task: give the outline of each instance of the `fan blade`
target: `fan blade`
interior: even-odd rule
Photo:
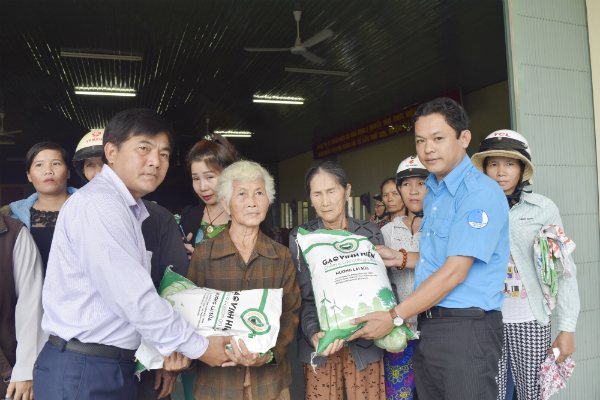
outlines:
[[[289,51],[289,48],[250,48],[246,47],[244,48],[246,51],[253,52],[272,52]]]
[[[326,29],[322,31],[321,31],[313,36],[302,43],[304,46],[308,48],[323,41],[327,39],[333,35],[333,31]]]
[[[22,133],[22,130],[15,130],[7,132],[1,132],[6,135],[7,135],[19,133]]]
[[[325,62],[325,59],[322,58],[317,56],[314,54],[307,51],[299,54],[301,55],[313,63],[317,64],[321,64]]]

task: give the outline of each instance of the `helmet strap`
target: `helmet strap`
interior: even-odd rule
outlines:
[[[511,195],[506,195],[507,200],[509,205],[509,208],[512,208],[514,204],[518,203],[520,200],[523,192],[527,193],[531,193],[531,191],[524,189],[528,184],[529,186],[529,180],[525,181],[523,181],[523,177],[524,171],[523,172],[522,170],[520,179],[518,184],[514,191]]]

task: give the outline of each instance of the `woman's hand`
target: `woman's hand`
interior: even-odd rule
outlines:
[[[183,242],[184,240],[184,245],[186,249],[188,255],[188,259],[191,259],[191,257],[194,251],[194,246],[191,244],[189,244],[190,240],[191,241],[193,234],[191,233],[189,233],[186,238],[188,242],[189,243],[185,243],[185,241],[182,237]]]
[[[319,356],[326,357],[334,354],[340,350],[344,344],[344,340],[336,339],[333,343],[329,344],[327,348],[320,353]],[[319,344],[320,340],[325,336],[325,332],[318,332],[311,339],[311,343],[317,351]]]
[[[391,332],[395,325],[394,324],[389,312],[383,311],[379,311],[377,312],[372,312],[362,317],[353,319],[349,322],[354,325],[358,325],[364,322],[366,322],[364,326],[353,334],[348,340],[350,341],[361,337],[369,340],[382,338]]]
[[[259,353],[253,353],[249,352],[243,340],[239,339],[239,348],[238,346],[233,338],[232,338],[230,342],[232,348],[232,352],[228,349],[225,350],[226,355],[232,360],[223,364],[222,366],[225,367],[240,365],[251,367],[256,367],[264,365],[268,361],[270,357],[270,353],[266,353],[261,357]]]
[[[375,214],[374,212],[370,219],[370,223],[371,222],[375,223],[377,219],[377,215],[375,211]]]
[[[159,400],[164,398],[171,394],[176,388],[176,379],[179,373],[175,372],[167,371],[163,369],[158,369],[155,373],[155,377],[154,390],[158,390],[160,388],[162,382],[162,389],[157,398]]]
[[[186,369],[190,366],[191,362],[189,358],[178,352],[174,352],[169,356],[164,358],[163,368],[165,371],[176,372]]]
[[[387,268],[394,267],[401,267],[403,260],[403,253],[393,250],[386,246],[382,245],[378,245],[374,247],[384,262],[384,264]]]
[[[561,331],[558,335],[551,347],[548,355],[552,353],[552,348],[557,348],[560,350],[560,354],[556,362],[561,364],[569,356],[573,354],[576,350],[574,339],[574,333],[572,332]]]

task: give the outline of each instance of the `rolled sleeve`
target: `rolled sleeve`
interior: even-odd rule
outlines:
[[[454,220],[449,229],[448,236],[447,257],[456,256],[468,256],[476,258],[485,263],[489,263],[500,239],[503,231],[508,223],[508,205],[505,197],[499,197],[495,191],[488,189],[482,189],[475,191],[469,192],[461,201],[456,212]]]

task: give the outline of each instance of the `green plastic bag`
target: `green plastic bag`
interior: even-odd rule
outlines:
[[[419,338],[419,336],[411,331],[407,326],[403,324],[399,327],[395,327],[388,335],[374,341],[375,345],[390,352],[397,353],[403,351],[407,346],[407,340],[414,340]]]

